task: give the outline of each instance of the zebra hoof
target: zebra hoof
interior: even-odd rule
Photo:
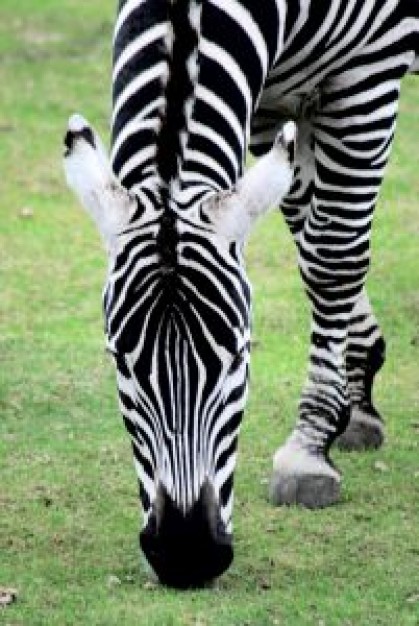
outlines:
[[[350,421],[347,428],[344,433],[337,438],[336,444],[341,450],[348,451],[357,451],[371,449],[376,449],[382,446],[384,442],[384,428],[382,420],[378,417],[365,411],[361,406],[357,405],[352,407]]]
[[[296,448],[287,444],[277,451],[274,458],[274,470],[270,481],[269,492],[270,501],[275,505],[298,505],[312,509],[327,507],[339,501],[340,497],[340,488],[341,478],[339,473],[323,456],[310,453],[300,448]]]

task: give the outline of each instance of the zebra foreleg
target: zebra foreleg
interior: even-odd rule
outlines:
[[[349,410],[350,420],[345,430],[336,440],[337,447],[349,451],[380,447],[384,440],[384,429],[383,422],[372,401],[373,378],[384,362],[385,344],[374,316],[370,308],[366,292],[364,289],[352,312],[350,320],[350,328],[346,361],[350,406]],[[312,455],[301,445],[299,436],[294,433],[287,443],[277,451],[274,457],[274,470],[270,486],[270,498],[274,504],[302,504],[309,508],[323,507],[338,501],[340,492],[340,475],[331,463],[329,458],[325,464],[321,455]],[[343,408],[344,413],[349,409]],[[344,416],[342,424],[346,421]]]
[[[274,457],[274,470],[270,485],[270,498],[276,504],[300,504],[312,508],[327,506],[333,503],[339,498],[340,488],[340,474],[323,454],[315,451],[308,440],[305,446],[302,441],[302,434],[295,431],[284,446],[278,449]],[[314,182],[315,165],[313,144],[314,140],[313,128],[310,120],[301,120],[298,125],[298,135],[294,182],[291,190],[282,204],[281,209],[298,248],[306,220],[311,211]]]
[[[277,504],[297,503],[310,507],[321,507],[335,502],[340,496],[340,475],[329,459],[329,450],[336,438],[344,432],[350,417],[350,387],[355,394],[356,376],[350,382],[347,373],[347,360],[352,314],[361,297],[369,262],[369,239],[373,209],[391,144],[396,115],[395,82],[381,83],[372,93],[386,99],[388,104],[385,109],[376,108],[374,100],[357,93],[358,73],[344,75],[348,93],[355,93],[351,101],[342,97],[342,82],[329,83],[326,108],[316,116],[314,139],[315,171],[312,204],[300,234],[296,239],[299,252],[299,266],[312,307],[312,332],[308,376],[300,403],[297,425],[286,443],[276,452],[270,492],[272,501]],[[348,102],[356,103],[356,114],[352,120],[350,109],[343,113]],[[360,110],[364,121],[360,126]],[[379,122],[381,133],[375,132]],[[362,387],[366,388],[364,375]],[[367,375],[372,381],[371,370]]]
[[[293,432],[284,445],[275,453],[273,462],[274,470],[270,487],[270,497],[275,504],[300,504],[312,508],[328,506],[339,500],[341,477],[329,458],[329,451],[333,442],[345,429],[349,420],[350,410],[346,370],[346,353],[350,315],[353,302],[362,287],[362,279],[368,265],[368,249],[363,250],[358,266],[353,268],[352,280],[348,280],[346,269],[347,263],[344,258],[329,257],[323,245],[325,241],[334,240],[343,246],[364,248],[357,242],[361,235],[355,230],[345,233],[342,244],[339,240],[340,224],[332,219],[323,219],[322,210],[314,207],[306,220],[299,242],[299,266],[312,307],[312,327],[308,374],[299,405],[299,417]]]
[[[375,375],[383,365],[385,358],[385,343],[378,323],[375,317],[365,287],[351,312],[348,341],[346,364],[350,405],[350,419],[345,431],[335,442],[341,449],[349,451],[381,447],[384,440],[384,422],[373,404],[372,393]],[[282,213],[297,245],[303,231],[305,220],[310,212],[314,183],[315,170],[314,147],[314,130],[311,120],[304,120],[299,121],[295,177],[292,189],[285,199],[281,206]]]

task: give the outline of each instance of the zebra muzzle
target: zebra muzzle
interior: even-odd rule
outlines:
[[[158,488],[157,503],[146,527],[140,534],[140,543],[146,557],[162,584],[178,588],[186,588],[201,587],[222,574],[230,565],[233,559],[232,535],[226,532],[225,526],[221,518],[218,503],[215,497],[213,488],[208,481],[202,486],[198,501],[185,513],[172,500],[163,486]]]

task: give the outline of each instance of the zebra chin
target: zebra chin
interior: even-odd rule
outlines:
[[[225,525],[221,518],[219,505],[212,486],[207,480],[202,487],[198,499],[190,509],[184,512],[177,506],[161,484],[158,489],[156,501],[146,526],[140,534],[140,545],[148,561],[163,585],[183,589],[201,587],[215,579],[228,569],[233,559],[232,535],[226,531]]]

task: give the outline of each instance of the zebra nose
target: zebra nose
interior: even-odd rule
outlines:
[[[221,519],[218,506],[213,498],[208,498],[208,488],[204,485],[198,500],[186,513],[176,506],[164,489],[160,490],[158,512],[153,512],[149,519],[148,524],[140,534],[140,543],[146,557],[162,584],[178,588],[188,588],[201,587],[223,573],[230,565],[233,559],[232,535],[226,532],[225,526]]]

